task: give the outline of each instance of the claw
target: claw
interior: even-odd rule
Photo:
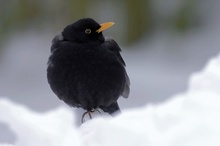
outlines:
[[[95,113],[93,112],[98,111],[101,116],[101,112],[97,109],[90,109],[92,110],[87,110],[87,111],[83,113],[81,120],[82,124],[83,123],[85,122],[84,117],[88,114],[90,119],[92,119],[92,113]]]
[[[84,112],[84,114],[82,116],[81,122],[84,123],[85,122],[84,118],[86,114],[87,115],[88,114],[90,119],[92,119],[91,112],[92,111],[88,111]]]

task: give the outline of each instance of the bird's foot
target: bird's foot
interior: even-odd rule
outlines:
[[[101,112],[97,109],[90,109],[92,110],[87,110],[87,111],[83,113],[81,121],[83,124],[85,121],[85,119],[84,119],[86,115],[89,115],[89,118],[92,119],[92,112],[93,114],[96,110],[101,116]]]

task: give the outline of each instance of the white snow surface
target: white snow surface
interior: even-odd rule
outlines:
[[[204,70],[191,76],[189,83],[189,89],[184,93],[179,94],[160,104],[153,104],[137,109],[133,109],[125,111],[121,114],[113,118],[109,117],[100,117],[87,121],[79,127],[75,127],[74,120],[80,120],[75,118],[74,115],[70,108],[66,106],[62,106],[53,110],[43,113],[37,113],[4,97],[0,98],[0,122],[7,124],[16,136],[16,140],[12,145],[19,146],[124,146],[196,146],[220,146],[220,91],[220,55],[210,61],[204,69]],[[0,144],[0,146],[7,146],[7,144]],[[0,132],[0,136],[5,133]]]

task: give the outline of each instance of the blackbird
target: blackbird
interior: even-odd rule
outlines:
[[[51,54],[48,61],[47,76],[48,82],[53,92],[62,100],[71,107],[82,108],[86,110],[83,116],[88,113],[91,119],[91,112],[93,112],[99,108],[111,115],[112,114],[120,110],[117,101],[120,96],[128,98],[130,90],[130,81],[125,69],[125,63],[120,54],[121,49],[115,41],[111,38],[105,38],[101,32],[112,26],[115,23],[109,22],[100,24],[90,18],[83,18],[65,27],[61,34],[54,37],[51,48]]]

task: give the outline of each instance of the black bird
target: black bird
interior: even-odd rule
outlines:
[[[130,84],[129,78],[125,69],[125,63],[120,54],[121,49],[113,39],[109,38],[104,38],[102,31],[112,26],[115,23],[111,22],[100,24],[90,18],[83,18],[65,27],[62,33],[58,35],[53,39],[51,49],[51,54],[48,61],[47,75],[48,81],[53,92],[62,100],[67,104],[72,107],[82,108],[86,110],[82,118],[88,113],[91,119],[91,115],[90,113],[99,108],[108,113],[111,114],[120,110],[117,101],[120,96],[128,98],[130,90],[129,88]]]

